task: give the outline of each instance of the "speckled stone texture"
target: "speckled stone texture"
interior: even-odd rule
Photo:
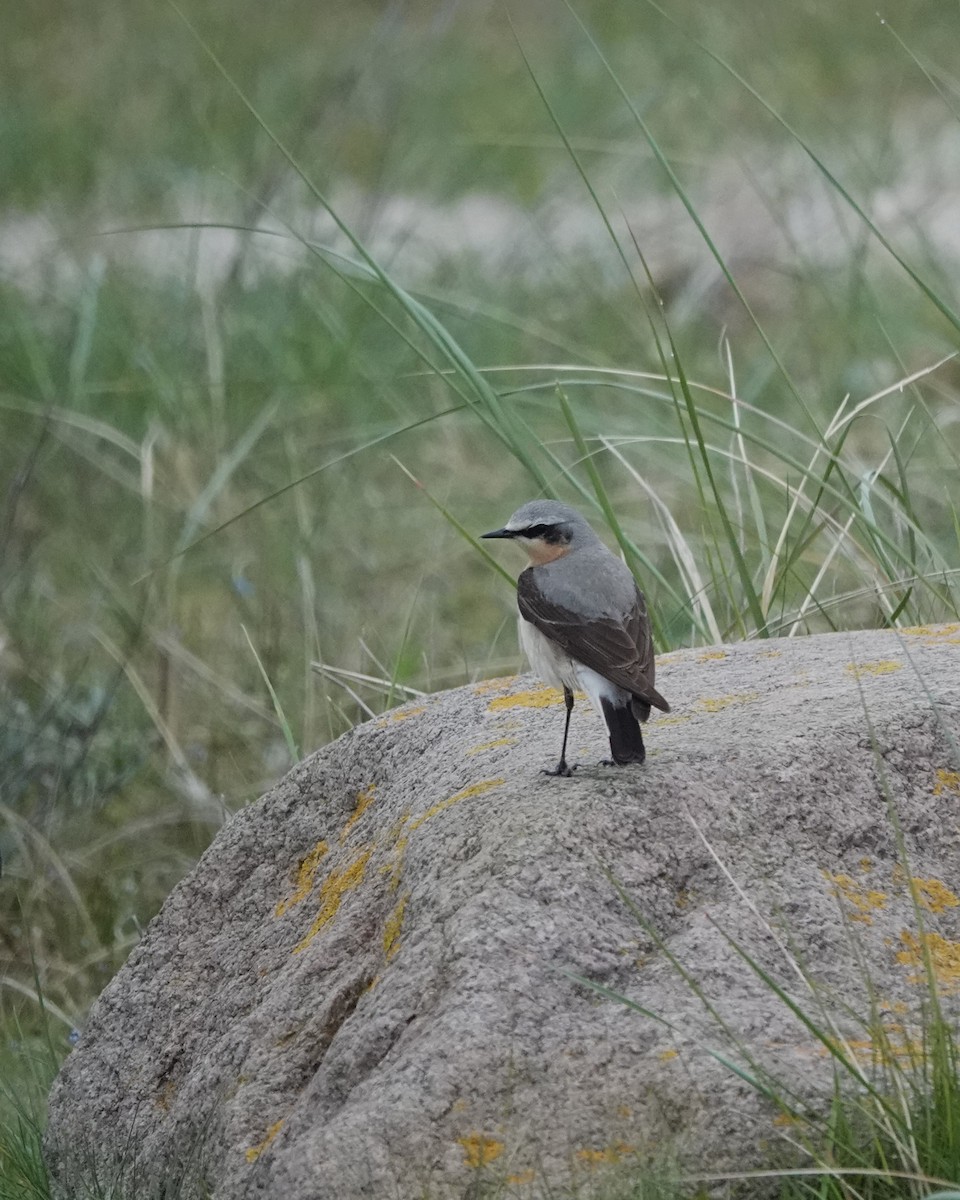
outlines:
[[[949,1009],[960,984],[960,762],[960,626],[822,636],[676,653],[660,658],[657,679],[674,710],[647,725],[648,761],[639,769],[596,766],[608,751],[601,723],[583,702],[575,708],[570,747],[581,768],[569,781],[539,773],[557,760],[563,722],[562,700],[525,676],[460,688],[362,725],[302,763],[265,797],[232,818],[99,999],[53,1090],[46,1147],[57,1196],[154,1196],[320,1200],[480,1196],[482,1178],[508,1196],[540,1195],[543,1181],[592,1183],[653,1153],[670,1153],[695,1171],[768,1163],[784,1143],[776,1114],[709,1051],[741,1058],[671,960],[676,959],[760,1062],[812,1097],[830,1089],[830,1058],[729,945],[732,937],[806,1007],[833,1013],[869,1063],[868,1036],[844,1007],[867,1014],[865,962],[882,1009],[900,1027],[922,994],[924,938]],[[583,978],[628,998],[660,1021],[584,985]],[[889,810],[895,810],[908,858],[899,853]]]

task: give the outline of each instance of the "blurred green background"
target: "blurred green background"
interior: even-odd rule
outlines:
[[[229,811],[260,795],[294,759],[407,696],[518,668],[510,586],[461,534],[496,527],[523,501],[546,490],[587,508],[638,571],[655,614],[659,647],[821,629],[957,619],[958,343],[960,7],[942,0],[917,0],[880,20],[874,3],[599,0],[496,3],[186,0],[182,8],[134,0],[42,1],[5,10],[0,69],[0,1075],[12,1076],[41,1026],[40,987],[56,1051]],[[331,209],[384,273],[378,279]]]

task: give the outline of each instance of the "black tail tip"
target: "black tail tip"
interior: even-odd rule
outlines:
[[[638,764],[645,761],[646,754],[639,722],[633,711],[630,701],[620,707],[602,697],[601,702],[604,718],[608,729],[612,759],[619,765]]]
[[[611,741],[611,750],[614,763],[619,766],[624,766],[633,764],[640,765],[645,762],[645,748],[641,747],[638,753],[634,752],[628,757],[621,756],[614,748],[612,739]]]

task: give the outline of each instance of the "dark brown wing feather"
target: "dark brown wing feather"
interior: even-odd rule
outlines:
[[[623,621],[605,618],[587,621],[571,611],[548,600],[536,584],[532,567],[519,576],[517,594],[521,615],[574,658],[633,695],[644,704],[669,712],[669,704],[654,688],[655,667],[651,632],[642,593],[637,588],[635,605]]]

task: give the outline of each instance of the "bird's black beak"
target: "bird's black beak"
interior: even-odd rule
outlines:
[[[516,536],[516,532],[505,528],[502,528],[497,530],[482,534],[480,537],[484,539],[499,538],[512,538]]]

